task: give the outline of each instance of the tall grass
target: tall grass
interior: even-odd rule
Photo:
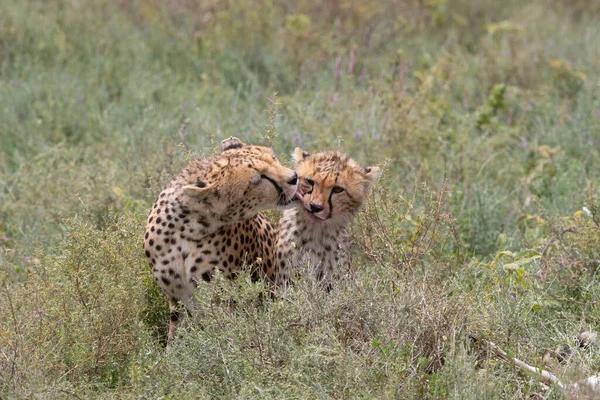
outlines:
[[[555,388],[546,389],[468,340],[470,333],[493,341],[511,354],[540,367],[545,351],[573,343],[574,334],[597,327],[600,311],[597,277],[600,244],[600,102],[599,93],[600,3],[593,1],[536,0],[532,2],[444,0],[285,2],[261,1],[19,1],[0,0],[0,397],[5,398],[523,398],[537,394],[551,398],[562,396]],[[243,275],[235,283],[219,281],[199,287],[200,315],[197,321],[185,320],[170,354],[163,353],[167,310],[141,253],[142,222],[157,193],[189,158],[212,154],[221,138],[231,135],[272,146],[285,164],[296,145],[308,150],[341,149],[362,162],[383,165],[386,173],[352,227],[354,269],[330,294],[323,293],[309,280],[302,280],[279,300],[256,302],[264,288]],[[597,347],[576,351],[568,361],[547,366],[567,382],[592,374],[600,361]]]

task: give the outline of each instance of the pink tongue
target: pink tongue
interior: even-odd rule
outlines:
[[[297,199],[301,201],[303,200],[302,196],[299,191],[296,191],[295,195],[293,196]]]

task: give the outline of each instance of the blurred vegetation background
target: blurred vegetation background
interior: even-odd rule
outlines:
[[[600,311],[597,269],[600,262],[600,95],[600,1],[567,0],[498,1],[439,0],[215,1],[180,0],[0,1],[0,398],[488,398],[561,397],[469,343],[468,332],[488,338],[518,357],[540,367],[545,350],[572,343],[575,333],[598,326]],[[286,164],[295,146],[311,151],[339,148],[363,163],[384,165],[385,173],[367,207],[353,225],[355,272],[328,296],[304,280],[286,295],[286,300],[254,304],[262,287],[243,277],[236,283],[219,282],[201,287],[202,325],[186,322],[171,353],[164,355],[165,304],[144,261],[141,242],[146,214],[156,195],[189,158],[213,154],[221,139],[233,135],[249,143],[271,144]],[[599,370],[600,356],[595,347],[550,368],[568,383]]]

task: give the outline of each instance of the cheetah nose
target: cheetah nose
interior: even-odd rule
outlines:
[[[298,179],[297,173],[295,171],[291,179],[286,182],[290,185],[295,185],[297,183]]]
[[[314,203],[310,203],[310,206],[311,212],[316,213],[322,211],[324,207]]]

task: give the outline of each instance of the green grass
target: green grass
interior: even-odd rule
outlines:
[[[247,0],[218,2],[182,1],[0,1],[0,383],[1,398],[524,398],[535,393],[560,399],[557,388],[545,391],[537,382],[468,340],[470,333],[489,340],[526,362],[540,367],[545,350],[573,343],[573,336],[586,329],[597,330],[600,313],[598,275],[600,260],[600,95],[600,4],[594,1],[535,0],[530,2],[445,0],[289,2]],[[256,302],[263,287],[244,276],[234,283],[220,281],[200,288],[202,328],[186,319],[170,354],[164,354],[167,309],[140,249],[145,217],[156,195],[188,158],[213,154],[221,139],[233,135],[251,143],[271,144],[284,163],[298,144],[309,151],[340,149],[365,164],[381,164],[385,171],[365,209],[352,226],[355,253],[353,274],[326,295],[310,281],[300,281],[282,300]],[[547,366],[567,383],[598,371],[600,354],[593,346],[565,363]]]

